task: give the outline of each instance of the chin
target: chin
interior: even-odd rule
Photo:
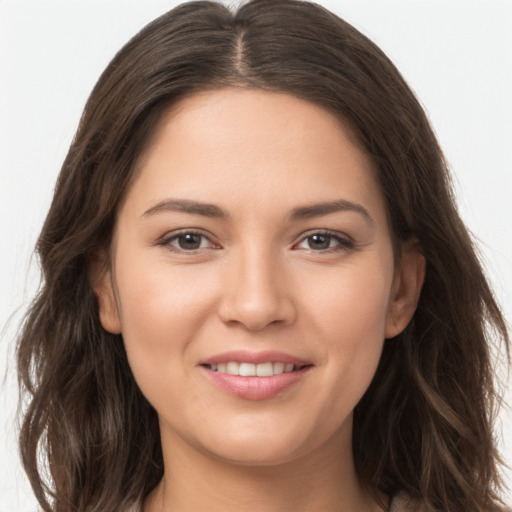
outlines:
[[[228,446],[216,447],[215,451],[210,451],[210,455],[214,458],[223,462],[240,466],[251,467],[260,467],[277,466],[287,463],[300,457],[302,451],[308,451],[285,445],[280,445],[274,441],[270,447],[267,442],[259,440],[251,442],[233,442]]]
[[[223,435],[216,439],[210,438],[209,442],[203,445],[211,457],[224,462],[241,466],[252,466],[257,467],[281,465],[318,452],[323,458],[325,449],[331,453],[333,449],[341,447],[345,438],[340,430],[333,431],[326,429],[321,436],[318,430],[313,437],[308,432],[301,429],[295,429],[288,427],[269,429],[265,432],[261,430],[241,429]]]

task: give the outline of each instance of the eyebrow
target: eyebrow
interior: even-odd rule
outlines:
[[[145,211],[143,216],[148,216],[167,211],[182,212],[212,218],[227,219],[231,216],[227,211],[217,205],[184,199],[168,199],[162,201]],[[333,201],[297,207],[291,210],[289,217],[293,220],[297,220],[317,217],[327,215],[332,213],[350,211],[355,212],[361,215],[372,225],[374,222],[368,211],[361,204],[341,199]]]
[[[181,212],[213,218],[227,219],[230,216],[228,212],[216,205],[212,204],[199,202],[191,200],[179,199],[174,200],[165,200],[160,202],[143,213],[143,216],[149,216],[160,212],[167,211]]]
[[[292,220],[304,219],[327,215],[332,213],[348,211],[355,212],[362,215],[370,224],[375,224],[367,209],[362,206],[361,204],[341,199],[333,201],[298,207],[292,210],[290,216]]]

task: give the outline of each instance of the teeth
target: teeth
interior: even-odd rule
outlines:
[[[239,365],[235,362],[228,362],[226,365],[226,373],[233,375],[239,375]]]
[[[239,375],[242,376],[256,376],[256,365],[251,363],[241,363],[239,366]],[[237,365],[237,363],[229,363],[232,364]]]
[[[281,374],[287,372],[292,372],[295,368],[293,364],[280,362],[267,362],[258,364],[248,363],[240,363],[233,361],[232,362],[215,364],[210,365],[211,370],[232,375],[237,375],[249,377],[257,376],[260,377],[266,377]]]
[[[270,362],[266,363],[262,363],[257,365],[256,368],[256,375],[259,377],[263,377],[270,376],[274,375],[273,364]]]
[[[281,362],[276,362],[273,364],[273,368],[274,374],[280,374],[284,372],[285,368],[285,364]]]

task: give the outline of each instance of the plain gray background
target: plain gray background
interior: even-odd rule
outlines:
[[[99,75],[117,50],[146,23],[179,3],[175,1],[0,0],[0,281],[0,512],[22,512],[35,510],[35,503],[17,459],[15,414],[17,395],[13,357],[15,332],[22,313],[37,288],[39,277],[33,246],[48,208],[57,174],[75,130],[86,99]],[[399,68],[426,108],[454,174],[454,184],[462,215],[480,244],[484,263],[507,318],[512,317],[512,159],[511,155],[512,139],[512,0],[325,0],[319,2],[346,19],[379,44]],[[512,414],[503,410],[498,425],[506,462],[512,463]],[[512,402],[510,391],[506,400]]]

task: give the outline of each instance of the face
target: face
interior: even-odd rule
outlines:
[[[385,338],[397,335],[410,320],[422,280],[422,257],[407,248],[399,262],[395,262],[385,206],[371,164],[347,129],[332,115],[318,106],[285,94],[229,89],[190,96],[166,113],[139,164],[138,173],[120,209],[111,250],[111,268],[102,274],[96,287],[102,324],[109,331],[122,333],[129,361],[138,386],[159,414],[164,452],[180,445],[218,459],[258,465],[285,462],[326,447],[349,450],[353,409],[368,387],[378,364]]]

